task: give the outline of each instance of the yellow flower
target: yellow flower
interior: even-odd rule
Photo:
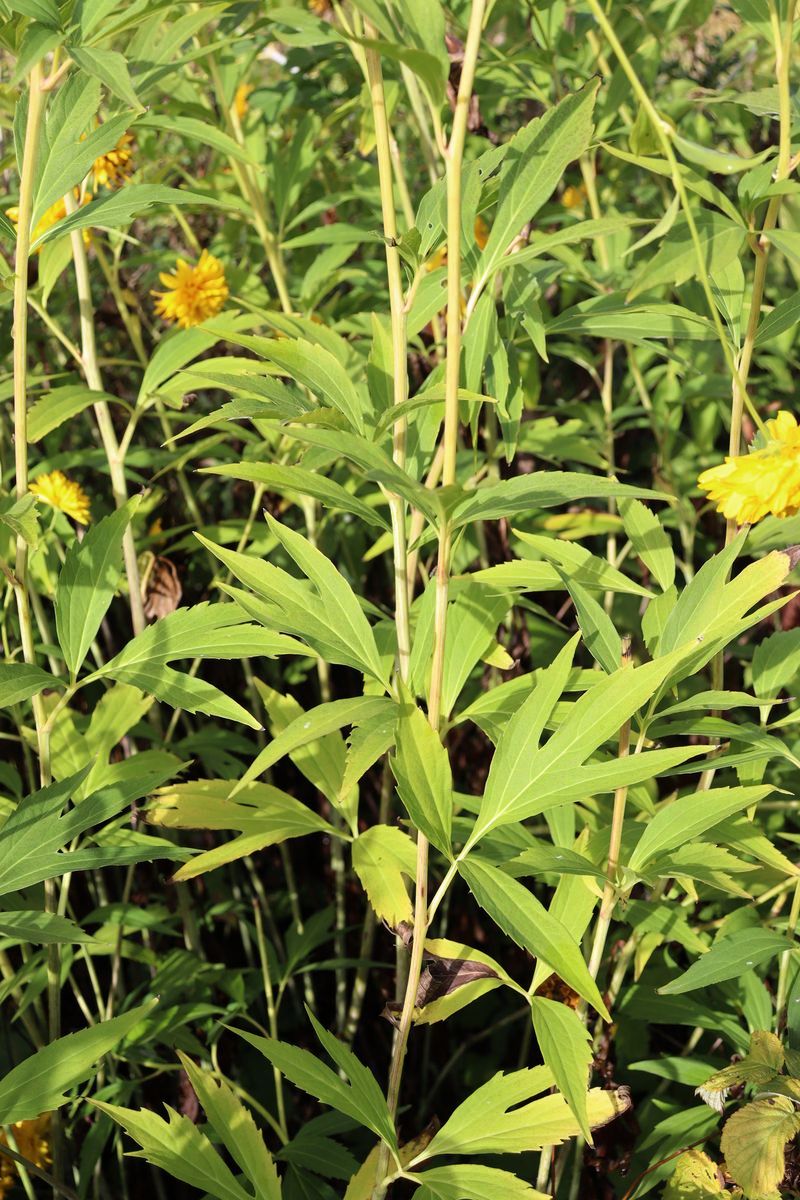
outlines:
[[[40,1168],[46,1168],[51,1162],[49,1135],[50,1114],[45,1114],[34,1119],[17,1122],[12,1127],[13,1134],[19,1153]],[[17,1172],[14,1162],[4,1155],[0,1155],[0,1200],[4,1200],[6,1193],[13,1189]],[[4,1145],[8,1145],[8,1140],[4,1132],[0,1131],[0,1140]]]
[[[122,186],[130,177],[134,170],[133,155],[134,140],[132,134],[125,132],[120,138],[114,148],[95,160],[92,170],[95,189],[102,187],[112,188],[118,186]]]
[[[793,414],[781,410],[776,418],[766,423],[767,443],[748,454],[726,458],[724,463],[703,472],[698,479],[698,486],[705,491],[723,515],[739,524],[752,524],[771,514],[777,517],[788,517],[800,511],[800,428]]]
[[[254,90],[253,85],[243,82],[237,87],[234,99],[233,107],[236,115],[239,121],[243,121],[249,109],[248,96]]]
[[[318,17],[323,18],[328,15],[332,7],[330,0],[308,0],[308,7]]]
[[[572,186],[568,186],[564,191],[561,198],[561,202],[564,207],[571,209],[583,206],[586,196],[586,187],[582,183],[579,187]]]
[[[159,278],[168,291],[150,293],[157,298],[156,312],[167,320],[178,324],[183,328],[192,327],[217,314],[222,308],[229,293],[222,263],[204,249],[195,267],[182,260],[177,260],[174,274],[161,273]]]
[[[41,475],[30,485],[29,490],[36,496],[81,524],[88,524],[90,520],[90,499],[77,482],[68,478],[58,469],[47,474]]]

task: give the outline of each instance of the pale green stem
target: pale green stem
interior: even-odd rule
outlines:
[[[98,361],[88,260],[82,230],[75,230],[70,235],[79,306],[83,371],[88,387],[93,391],[104,392],[103,383]],[[116,508],[124,507],[128,499],[125,469],[108,404],[105,400],[97,400],[93,408],[108,465]],[[146,624],[143,608],[140,580],[133,529],[129,523],[123,536],[123,558],[128,586],[132,628],[135,636],[143,631]],[[70,193],[64,197],[68,214],[74,212],[77,206],[74,196]]]
[[[461,349],[461,177],[468,113],[481,39],[486,0],[472,0],[468,31],[450,141],[447,152],[447,228],[448,252],[447,355],[445,375],[445,415],[444,419],[442,485],[446,487],[455,483],[458,440],[458,396]],[[395,1119],[398,1108],[404,1061],[410,1033],[422,965],[427,928],[428,886],[428,839],[418,830],[413,940],[407,985],[389,1072],[387,1103],[391,1117]],[[438,732],[441,720],[441,696],[444,662],[451,540],[450,524],[443,520],[439,540],[434,627],[434,644],[428,714],[431,726]],[[375,1200],[381,1200],[386,1193],[389,1146],[381,1143],[376,1174]]]
[[[258,901],[254,899],[253,908],[262,973],[263,985],[271,1037],[277,1041],[278,1037],[277,1014],[269,968],[269,961],[260,905]],[[283,1078],[278,1066],[273,1066],[273,1072],[276,1096],[276,1103],[280,1135],[285,1144],[288,1140],[288,1134],[283,1086]]]

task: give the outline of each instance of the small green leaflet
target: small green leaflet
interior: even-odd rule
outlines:
[[[450,858],[453,805],[452,779],[448,755],[439,737],[418,707],[414,705],[402,710],[397,724],[396,753],[391,762],[401,800],[413,822],[443,854]]]
[[[38,694],[45,688],[64,687],[63,681],[33,664],[13,662],[9,663],[0,663],[0,708],[4,708],[28,699]]]
[[[143,1148],[130,1156],[144,1159],[198,1190],[219,1200],[252,1200],[251,1196],[237,1181],[230,1169],[208,1139],[189,1118],[166,1106],[168,1121],[148,1109],[137,1111],[99,1101],[93,1101],[98,1108],[123,1128]]]
[[[591,1131],[588,1122],[587,1093],[592,1055],[589,1033],[581,1017],[571,1008],[564,1004],[534,995],[531,999],[531,1015],[535,1033],[545,1064],[553,1073],[556,1082],[580,1126],[583,1137],[592,1145]]]
[[[521,883],[473,855],[459,863],[459,870],[479,904],[505,933],[524,949],[541,959],[608,1021],[609,1015],[596,984],[589,973],[578,943],[569,931],[543,907],[533,894]]]
[[[519,476],[496,483],[483,485],[465,493],[464,498],[456,506],[453,513],[454,528],[479,520],[492,520],[509,517],[535,508],[548,508],[589,498],[628,497],[651,499],[664,499],[663,494],[648,489],[636,488],[603,477],[577,473],[552,471]]]
[[[674,995],[692,991],[741,976],[744,972],[794,948],[795,942],[767,929],[753,928],[739,930],[717,940],[708,952],[702,956],[680,976],[659,989],[660,994]]]
[[[35,250],[50,241],[76,230],[94,227],[101,228],[114,228],[130,224],[134,218],[155,205],[193,205],[201,207],[216,206],[225,208],[225,202],[212,196],[157,184],[127,184],[124,188],[93,201],[47,229],[32,243],[31,250]]]
[[[757,786],[713,789],[699,795],[693,792],[661,807],[654,817],[649,818],[642,835],[631,856],[628,865],[632,871],[638,871],[650,860],[656,856],[693,840],[715,825],[736,813],[757,803],[772,792],[772,786]]]
[[[31,1119],[60,1107],[66,1101],[66,1093],[92,1075],[97,1062],[117,1046],[134,1027],[155,1007],[156,1001],[152,1001],[124,1014],[54,1041],[9,1071],[0,1082],[0,1123],[5,1125]]]
[[[455,1164],[448,1166],[430,1168],[419,1175],[420,1187],[415,1194],[416,1200],[485,1200],[490,1197],[496,1200],[549,1200],[548,1196],[533,1189],[528,1183],[507,1171],[479,1164]]]
[[[138,496],[89,529],[81,541],[75,541],[69,550],[59,576],[55,600],[56,629],[65,660],[73,678],[77,675],[113,598],[121,569],[123,536],[140,502]]]
[[[346,1077],[347,1081],[309,1052],[294,1046],[238,1029],[234,1031],[258,1050],[294,1084],[321,1102],[344,1113],[373,1132],[393,1147],[397,1146],[396,1137],[384,1096],[375,1078],[345,1045],[322,1029],[314,1018],[310,1016],[316,1032],[326,1050]]]
[[[235,795],[242,786],[255,779],[286,755],[296,749],[347,725],[356,726],[379,717],[388,717],[396,708],[395,703],[386,697],[361,697],[331,701],[304,713],[293,721],[270,743],[257,756],[231,794]]]
[[[497,213],[476,270],[476,286],[480,290],[500,265],[512,241],[527,221],[531,220],[554,191],[568,163],[579,158],[588,145],[592,132],[592,115],[600,80],[593,80],[578,92],[568,95],[541,117],[536,118],[517,134],[508,147],[502,164]]]
[[[256,1200],[281,1200],[281,1188],[274,1162],[250,1112],[242,1103],[234,1091],[225,1082],[217,1080],[197,1067],[188,1056],[178,1051],[179,1057],[205,1113],[223,1144],[253,1186]]]

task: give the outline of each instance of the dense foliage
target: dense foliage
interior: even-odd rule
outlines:
[[[0,677],[0,1197],[215,1197],[219,1200],[484,1200],[800,1196],[800,868],[797,855],[800,480],[800,429],[794,414],[800,271],[796,0],[294,0],[0,0],[0,153],[7,189],[0,216],[0,559],[3,593]]]

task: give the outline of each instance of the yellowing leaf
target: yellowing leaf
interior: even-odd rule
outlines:
[[[707,1197],[729,1196],[721,1181],[717,1166],[705,1153],[698,1149],[689,1149],[678,1158],[674,1173],[667,1184],[663,1194],[663,1200],[702,1200]]]
[[[416,874],[416,851],[413,841],[396,826],[377,825],[366,830],[353,844],[352,854],[353,866],[367,893],[370,902],[378,917],[394,928],[401,922],[411,920],[412,906],[403,877],[414,879]]]
[[[781,1096],[763,1096],[739,1109],[727,1122],[722,1133],[721,1147],[729,1173],[746,1194],[759,1200],[778,1195],[776,1190],[785,1172],[785,1146],[800,1130],[800,1116],[791,1100]]]

